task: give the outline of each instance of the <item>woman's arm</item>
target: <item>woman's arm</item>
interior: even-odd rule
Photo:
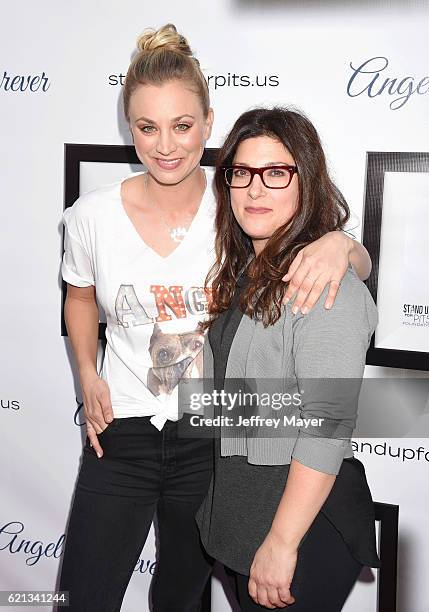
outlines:
[[[261,605],[278,607],[283,603],[292,603],[293,598],[290,593],[290,587],[294,574],[298,552],[298,546],[319,512],[330,492],[337,476],[318,471],[308,467],[292,459],[284,492],[275,515],[271,528],[264,541],[256,553],[251,568],[249,582],[249,594]]]
[[[300,543],[328,496],[334,484],[336,476],[315,470],[304,465],[296,460],[292,459],[285,489],[271,527],[270,533],[289,549],[297,549]]]
[[[101,432],[113,418],[109,389],[107,383],[98,376],[97,369],[97,355],[99,315],[94,286],[84,287],[78,287],[68,284],[65,305],[65,319],[70,340],[78,369],[83,398],[88,436],[93,447],[99,457],[103,456],[103,451],[100,445],[96,434]]]
[[[351,263],[360,279],[365,280],[371,272],[371,260],[365,247],[352,239],[342,232],[338,231],[333,231],[303,248],[295,258],[283,280],[290,281],[284,297],[284,303],[287,303],[295,293],[294,310],[295,315],[300,309],[303,314],[307,314],[313,307],[320,297],[324,289],[329,283],[329,290],[325,303],[326,308],[331,308],[335,300],[339,285],[350,263]]]
[[[362,281],[366,280],[370,276],[372,268],[372,262],[368,252],[366,248],[360,243],[346,236],[347,239],[351,241],[351,248],[349,256],[349,260],[355,270],[357,275]]]

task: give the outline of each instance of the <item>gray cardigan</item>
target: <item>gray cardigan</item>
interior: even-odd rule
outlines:
[[[338,474],[343,458],[354,456],[350,442],[357,414],[357,403],[365,362],[366,352],[377,322],[377,309],[367,289],[350,266],[341,284],[332,310],[324,309],[327,288],[310,313],[293,315],[290,304],[282,307],[282,315],[274,325],[264,328],[263,324],[243,315],[231,345],[225,375],[225,391],[233,381],[231,388],[237,391],[237,380],[245,380],[253,392],[262,393],[301,393],[301,405],[287,407],[287,417],[321,419],[319,426],[307,425],[299,427],[299,421],[292,426],[287,424],[275,429],[271,426],[262,424],[256,428],[241,427],[233,433],[223,426],[221,437],[221,456],[244,455],[250,464],[267,465],[290,464],[292,457],[307,466],[325,473]],[[204,347],[204,379],[213,378],[213,353],[207,340]],[[283,417],[283,410],[276,415],[272,409],[269,415]],[[222,415],[232,415],[224,407]]]

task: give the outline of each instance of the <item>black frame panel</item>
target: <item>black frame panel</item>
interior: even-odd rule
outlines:
[[[397,570],[398,536],[399,506],[389,504],[374,502],[375,517],[376,521],[380,522],[379,545],[379,555],[381,563],[378,579],[377,608],[377,612],[396,612],[397,590]]]

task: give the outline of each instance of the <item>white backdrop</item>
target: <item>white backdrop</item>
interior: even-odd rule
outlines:
[[[0,589],[55,589],[62,540],[79,463],[83,430],[74,423],[76,391],[68,344],[60,335],[61,298],[59,272],[61,249],[61,217],[63,205],[63,143],[131,144],[121,112],[121,75],[126,73],[136,38],[145,27],[158,27],[171,20],[189,39],[209,80],[216,120],[209,146],[217,147],[239,113],[258,103],[295,104],[307,113],[320,131],[334,176],[359,219],[362,213],[366,151],[427,151],[429,147],[429,88],[423,78],[429,74],[428,2],[380,1],[218,0],[214,2],[187,0],[158,3],[144,1],[42,0],[36,3],[19,0],[2,4],[2,31],[0,39],[0,80],[2,171],[2,237],[0,242],[2,275],[0,426]],[[400,612],[425,612],[429,601],[427,508],[428,502],[428,459],[423,454],[407,460],[378,454],[368,445],[356,454],[365,464],[375,500],[400,504],[399,607]],[[148,611],[147,593],[155,556],[152,536],[143,550],[122,608],[125,612]],[[375,582],[359,582],[345,607],[346,612],[375,611]],[[428,439],[390,440],[391,448],[429,449]],[[427,376],[416,372],[367,368],[367,376]],[[213,583],[214,612],[230,610],[219,583]],[[385,78],[398,79],[378,94]],[[360,74],[352,71],[365,63]]]

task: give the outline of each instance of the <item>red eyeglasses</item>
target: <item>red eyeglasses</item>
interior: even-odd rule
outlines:
[[[253,180],[255,174],[259,175],[265,187],[272,189],[283,189],[288,187],[292,180],[294,173],[298,174],[297,166],[291,165],[276,165],[257,168],[247,166],[233,165],[223,167],[225,180],[228,186],[232,188],[244,188],[249,187]]]

